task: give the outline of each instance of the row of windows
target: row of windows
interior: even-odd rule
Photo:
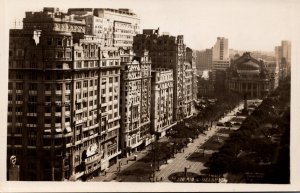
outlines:
[[[88,80],[81,82],[76,82],[76,89],[86,88],[90,86],[95,86],[93,85],[97,86],[98,84],[98,80],[93,80],[87,81]],[[108,83],[112,83],[114,82],[118,83],[119,79],[119,77],[117,76],[115,77],[109,77],[108,82]],[[102,78],[102,84],[106,84],[107,83],[106,80],[107,80],[106,78]],[[112,88],[111,87],[109,91],[112,92]],[[89,82],[89,86],[88,84]]]
[[[47,38],[47,45],[51,46],[49,45],[63,46],[64,43],[64,46],[70,46],[71,42],[71,39],[67,38],[61,39],[63,38]]]
[[[44,84],[45,86],[45,91],[51,91],[52,86],[57,90],[62,90],[62,84]],[[38,89],[38,83],[29,83],[28,85],[28,89],[34,91]],[[24,84],[20,82],[15,83],[16,86],[15,87],[16,90],[23,90],[24,86]],[[10,82],[8,84],[8,89],[11,90],[13,89],[13,84],[14,83]],[[72,85],[68,83],[66,84],[65,85],[66,90],[70,90],[71,86]],[[93,86],[93,84],[90,85]],[[96,81],[95,82],[96,84]]]
[[[77,61],[76,64],[76,68],[86,68],[90,67],[91,68],[98,67],[99,64],[98,61]]]

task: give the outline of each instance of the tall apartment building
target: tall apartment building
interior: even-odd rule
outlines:
[[[20,169],[20,180],[45,180],[84,179],[104,169],[115,160],[120,152],[118,148],[119,128],[119,95],[120,59],[117,48],[101,48],[95,36],[84,35],[86,25],[83,21],[79,21],[52,8],[45,8],[40,12],[27,12],[23,24],[23,29],[15,30],[10,30],[9,62],[8,124],[7,133],[8,133],[7,156],[16,155]]]
[[[212,48],[212,70],[226,70],[230,65],[229,51],[228,46],[228,39],[223,37],[219,37],[218,36],[217,41],[213,47]]]
[[[151,132],[156,134],[158,138],[166,135],[166,131],[176,124],[173,119],[173,91],[174,87],[173,74],[173,70],[161,68],[157,68],[151,72],[152,77],[151,84],[152,89],[151,90]]]
[[[121,9],[99,8],[94,9],[84,8],[72,8],[68,10],[69,15],[70,14],[78,15],[85,18],[87,27],[87,34],[97,35],[95,36],[100,39],[102,45],[121,47],[124,49],[128,49],[132,48],[133,41],[133,37],[139,32],[140,18],[134,13],[129,9]]]
[[[197,51],[196,67],[198,72],[200,73],[197,74],[201,74],[200,72],[203,71],[208,70],[212,70],[212,49],[204,49],[206,50]]]
[[[194,76],[194,71],[190,63],[185,61],[184,64],[184,80],[185,78],[184,85],[184,106],[185,104],[184,112],[184,116],[187,117],[191,117],[193,114],[195,110],[194,107],[194,95],[193,93],[195,89],[192,87],[196,85],[193,78]]]
[[[275,53],[276,63],[279,67],[279,75],[280,79],[284,78],[289,74],[291,73],[291,42],[286,40],[282,40],[284,41],[281,41],[281,45],[275,47]]]
[[[101,158],[101,171],[107,169],[111,164],[115,163],[118,157],[121,153],[119,146],[119,135],[120,125],[119,123],[121,118],[120,115],[120,65],[120,57],[118,48],[114,47],[100,47],[100,70],[99,74],[101,73],[99,80],[99,94],[97,97],[99,101],[99,108],[101,104],[100,112],[101,118],[100,144]]]
[[[150,130],[150,116],[151,94],[151,62],[147,52],[145,52],[142,54],[136,55],[130,50],[120,50],[121,62],[121,130],[120,143],[123,150],[124,154],[128,155],[143,146],[148,144],[151,139]]]
[[[192,49],[188,47],[186,49],[186,61],[190,63],[192,70],[192,99],[195,100],[197,99],[198,89],[198,77],[196,65],[197,57],[197,51]]]
[[[186,108],[185,101],[185,86],[184,88],[185,80],[184,66],[185,58],[185,47],[184,40],[182,35],[177,36],[177,37],[166,34],[159,35],[159,30],[143,30],[143,34],[137,34],[134,38],[133,48],[134,52],[140,52],[144,50],[149,50],[149,55],[151,59],[153,69],[160,68],[173,69],[174,90],[173,119],[177,121],[182,119],[187,116],[184,113]]]

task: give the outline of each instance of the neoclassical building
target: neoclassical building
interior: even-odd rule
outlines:
[[[265,67],[263,61],[259,61],[252,57],[249,52],[245,52],[242,56],[235,60],[227,72],[227,86],[229,90],[243,94],[247,94],[248,98],[261,98],[265,96],[269,93],[271,84],[271,79],[266,68]]]

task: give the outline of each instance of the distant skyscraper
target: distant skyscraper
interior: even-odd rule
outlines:
[[[290,74],[291,70],[291,42],[286,40],[282,40],[284,41],[281,41],[281,46],[276,46],[275,48],[275,52],[276,64],[279,68],[279,75],[280,79],[284,78],[285,77],[289,74]]]
[[[212,49],[204,49],[206,50],[197,51],[196,66],[198,72],[201,71],[207,70],[211,70],[212,68]]]
[[[216,42],[212,49],[212,70],[226,70],[230,65],[229,51],[228,46],[228,39],[223,37],[218,37]]]

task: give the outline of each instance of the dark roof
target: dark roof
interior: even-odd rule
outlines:
[[[234,62],[234,66],[239,70],[260,70],[262,67],[262,62],[261,62],[254,58],[250,55],[250,52],[245,52],[243,55],[236,60]]]

